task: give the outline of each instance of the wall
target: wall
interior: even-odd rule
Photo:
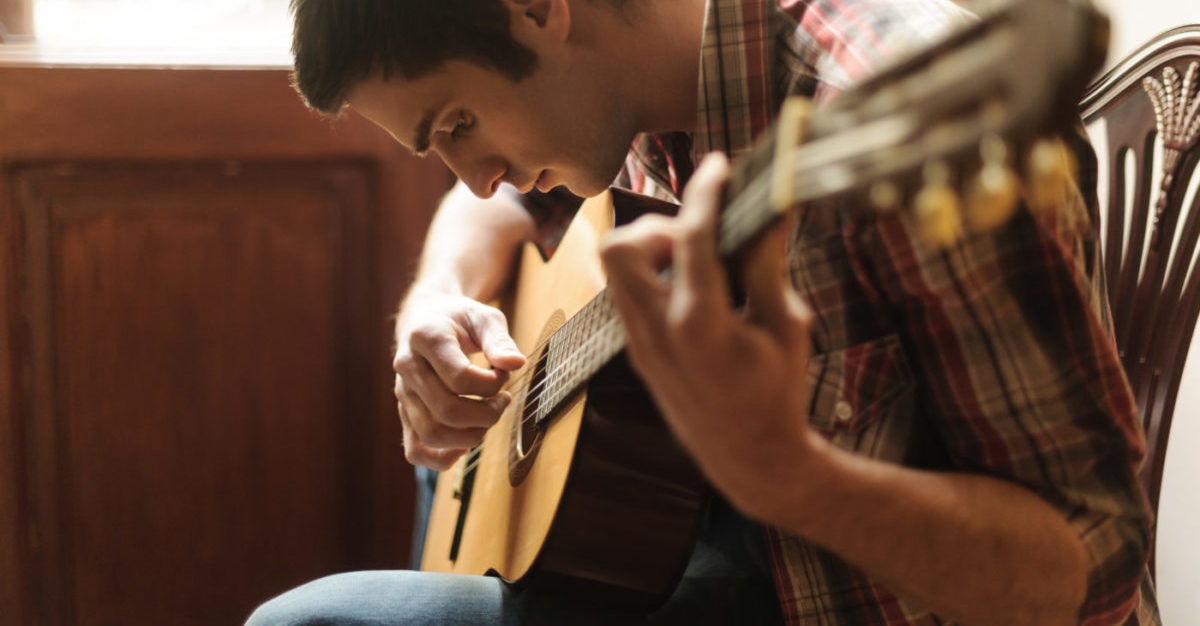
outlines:
[[[321,121],[303,107],[282,68],[49,67],[7,60],[0,54],[0,625],[170,624],[179,626],[239,623],[262,600],[308,580],[337,571],[402,567],[407,564],[413,487],[391,391],[390,317],[411,272],[431,210],[452,180],[440,162],[419,159],[360,117]]]

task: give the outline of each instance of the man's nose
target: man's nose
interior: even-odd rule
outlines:
[[[506,171],[503,161],[497,158],[485,158],[473,162],[457,159],[452,156],[447,156],[444,160],[451,169],[468,187],[473,194],[480,198],[488,198],[493,195]]]

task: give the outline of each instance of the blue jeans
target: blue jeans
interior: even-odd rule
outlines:
[[[614,626],[632,624],[701,626],[723,624],[752,625],[783,624],[767,560],[762,527],[737,513],[719,498],[713,498],[698,542],[679,586],[661,610],[648,616],[624,613],[505,583],[498,578],[411,571],[368,571],[334,575],[305,584],[265,603],[251,616],[246,626],[336,626],[477,625],[531,626],[540,625]],[[430,475],[418,472],[417,536],[423,536],[424,520],[419,517],[428,513]]]

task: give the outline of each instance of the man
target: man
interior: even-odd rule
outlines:
[[[965,19],[943,0],[474,0],[470,2],[296,0],[297,86],[312,107],[335,114],[346,103],[418,153],[436,152],[463,182],[446,197],[431,227],[419,273],[397,320],[396,390],[409,461],[443,470],[478,441],[511,399],[499,387],[525,360],[508,336],[502,314],[482,304],[506,283],[516,246],[529,239],[551,249],[568,213],[531,194],[563,186],[579,196],[594,195],[613,181],[659,196],[675,197],[690,178],[678,218],[646,218],[613,233],[601,250],[613,298],[628,329],[630,356],[678,437],[734,511],[717,507],[679,590],[652,622],[665,623],[974,624],[1150,623],[1156,621],[1143,579],[1150,516],[1136,476],[1143,450],[1132,400],[1106,327],[1090,238],[1024,210],[996,232],[975,235],[945,251],[925,246],[902,214],[872,215],[824,205],[804,209],[791,232],[774,232],[747,263],[747,312],[731,310],[724,275],[712,248],[717,195],[727,169],[724,157],[709,157],[692,177],[691,154],[742,154],[791,92],[826,101],[907,47]],[[253,623],[632,623],[636,618],[536,596],[491,579],[402,572],[349,574],[316,581],[263,605]],[[1094,180],[1085,166],[1080,195],[1061,210],[1082,213]],[[479,349],[493,368],[470,365],[466,352]],[[654,277],[668,261],[676,268],[669,284]],[[725,584],[747,591],[743,599],[719,594]],[[774,579],[774,598],[761,599],[766,576]]]

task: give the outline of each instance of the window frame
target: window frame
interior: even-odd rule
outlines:
[[[226,43],[194,43],[164,48],[122,43],[66,43],[49,37],[37,38],[35,0],[0,0],[0,67],[184,68],[195,69],[292,69],[291,51],[278,45],[231,46]]]
[[[0,43],[7,43],[26,42],[31,40],[33,35],[33,13],[32,0],[0,0]]]

